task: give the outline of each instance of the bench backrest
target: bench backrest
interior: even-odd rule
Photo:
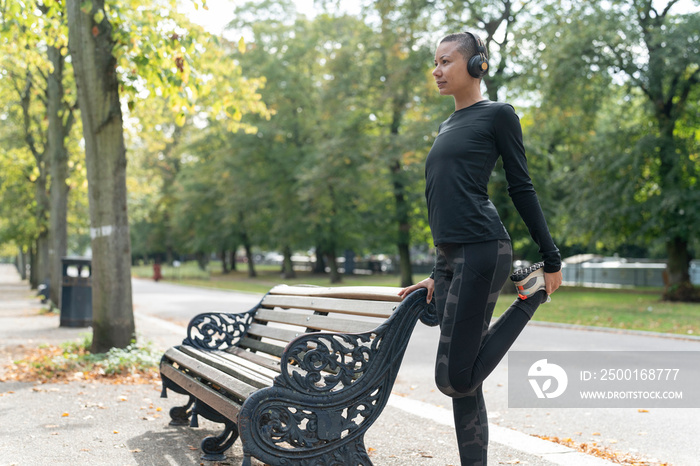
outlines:
[[[245,338],[239,342],[240,347],[280,357],[287,343],[302,334],[317,331],[328,331],[346,333],[361,333],[371,331],[388,319],[401,301],[398,295],[400,288],[384,287],[349,287],[331,288],[307,286],[293,286],[281,285],[272,289],[263,299]]]

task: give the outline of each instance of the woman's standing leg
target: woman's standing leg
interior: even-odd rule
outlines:
[[[486,335],[498,295],[510,269],[511,255],[510,243],[506,241],[495,241],[490,243],[474,245],[466,248],[476,251],[471,253],[465,250],[465,245],[449,245],[439,248],[435,277],[435,297],[441,331],[441,337],[436,369],[436,379],[440,387],[440,380],[448,380],[447,386],[443,385],[441,391],[452,391],[448,376],[443,373],[450,371],[449,366],[455,367],[454,356],[450,359],[450,349],[471,347],[473,352],[477,354],[482,337]],[[488,429],[487,414],[481,386],[468,395],[453,399],[453,408],[460,458],[463,466],[485,465],[487,461]],[[461,316],[456,313],[466,296],[463,292],[465,287],[469,290],[479,290],[479,293],[467,293],[472,299],[468,302],[473,315]],[[453,336],[460,341],[473,343],[470,345],[453,345]],[[463,359],[459,358],[457,369],[467,358]],[[475,258],[480,265],[470,264]],[[492,280],[485,280],[484,275],[489,275]],[[442,370],[443,376],[437,375]],[[442,369],[437,369],[440,364]]]
[[[462,466],[483,466],[487,465],[488,443],[488,423],[486,407],[481,385],[472,394],[459,398],[453,398],[453,411],[459,454]]]

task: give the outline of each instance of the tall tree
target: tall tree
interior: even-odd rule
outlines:
[[[69,34],[69,43],[77,87],[85,145],[91,220],[93,291],[93,352],[104,352],[113,347],[126,347],[134,336],[135,329],[132,304],[130,239],[127,211],[126,170],[126,158],[116,65],[113,49],[112,25],[104,14],[104,1],[96,0],[83,12],[80,0],[67,0],[67,11]]]
[[[412,194],[413,187],[418,185],[421,161],[416,155],[418,148],[424,145],[423,137],[425,133],[412,135],[406,131],[407,127],[406,114],[425,97],[425,82],[432,51],[425,40],[429,33],[429,26],[433,4],[429,1],[413,1],[395,2],[387,0],[376,0],[367,13],[366,20],[375,15],[379,18],[375,31],[378,35],[374,49],[377,59],[372,65],[374,78],[378,88],[376,94],[377,99],[374,113],[379,134],[376,156],[383,160],[388,169],[395,203],[394,218],[396,225],[396,243],[399,260],[401,286],[407,286],[413,283],[411,260],[411,249],[412,216],[417,200]]]
[[[68,201],[69,185],[67,181],[69,176],[69,155],[66,142],[74,122],[73,104],[66,102],[63,82],[64,78],[65,54],[67,44],[55,44],[47,47],[48,58],[53,67],[48,76],[47,83],[47,92],[48,128],[47,135],[50,158],[50,227],[49,231],[50,245],[49,253],[50,271],[50,299],[57,306],[61,305],[62,259],[66,254],[68,246]]]
[[[631,20],[629,35],[640,40],[648,58],[645,64],[638,61],[639,55],[633,48],[640,43],[610,43],[620,69],[625,73],[632,84],[643,92],[651,109],[656,128],[653,139],[644,141],[644,148],[640,152],[658,166],[654,182],[658,184],[660,193],[650,195],[645,203],[651,210],[654,234],[664,237],[668,258],[667,275],[671,289],[666,293],[666,298],[683,298],[691,287],[689,273],[690,256],[688,248],[693,229],[689,228],[686,210],[696,226],[698,218],[692,211],[697,209],[698,187],[695,181],[700,170],[690,159],[689,146],[690,141],[677,132],[678,122],[685,117],[690,95],[700,87],[700,13],[678,16],[670,13],[677,0],[666,1],[657,6],[649,0],[637,0],[613,4],[620,13],[627,12]]]
[[[73,87],[64,72],[67,44],[64,8],[62,4],[53,0],[31,1],[23,8],[17,3],[6,4],[1,13],[4,26],[0,33],[3,40],[2,46],[11,58],[7,64],[11,79],[16,80],[21,76],[25,84],[19,101],[25,115],[25,141],[34,155],[38,172],[35,183],[36,189],[37,214],[40,226],[36,249],[37,253],[34,275],[40,282],[50,281],[50,298],[54,305],[58,305],[61,286],[61,257],[65,255],[67,247],[68,159],[68,138],[74,120],[73,103],[66,97],[65,86]],[[32,105],[32,99],[42,105]]]
[[[565,15],[555,16],[554,31],[559,24],[565,31],[545,49],[548,54],[557,54],[563,59],[548,61],[549,89],[558,82],[578,99],[578,115],[597,116],[596,124],[590,126],[590,118],[578,119],[577,126],[585,122],[595,133],[578,132],[581,140],[575,147],[581,153],[580,164],[571,164],[567,181],[581,188],[575,195],[579,215],[571,218],[571,226],[594,237],[606,237],[618,244],[630,240],[664,243],[668,260],[667,275],[670,287],[665,297],[672,299],[692,299],[694,294],[688,272],[693,231],[698,229],[698,175],[700,168],[694,159],[698,149],[697,138],[687,128],[692,117],[693,99],[700,91],[700,13],[675,12],[676,1],[620,0],[604,4],[596,2],[571,3]],[[612,119],[604,113],[620,114],[609,107],[608,95],[624,112],[624,116]]]

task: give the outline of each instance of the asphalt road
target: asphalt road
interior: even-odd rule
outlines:
[[[641,412],[636,408],[508,408],[508,367],[506,358],[485,382],[484,387],[491,423],[525,433],[551,437],[570,438],[579,443],[595,443],[617,452],[638,454],[648,460],[680,466],[697,466],[700,455],[697,439],[700,413],[700,408],[674,409],[651,408]],[[600,351],[609,350],[642,351],[700,351],[700,341],[549,326],[533,322],[524,331],[512,349],[516,351]],[[192,316],[202,312],[214,311],[237,312],[248,310],[260,300],[260,295],[188,287],[134,279],[133,296],[136,312],[143,312],[184,326]],[[431,405],[438,408],[436,412],[451,418],[450,400],[435,389],[432,375],[439,330],[419,324],[412,337],[393,392],[402,397]]]

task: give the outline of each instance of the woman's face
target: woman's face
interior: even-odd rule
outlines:
[[[469,77],[467,69],[467,65],[462,55],[457,49],[458,43],[456,42],[444,42],[439,45],[436,51],[435,58],[435,67],[432,73],[441,95],[454,95],[464,91],[467,87],[469,82]]]

